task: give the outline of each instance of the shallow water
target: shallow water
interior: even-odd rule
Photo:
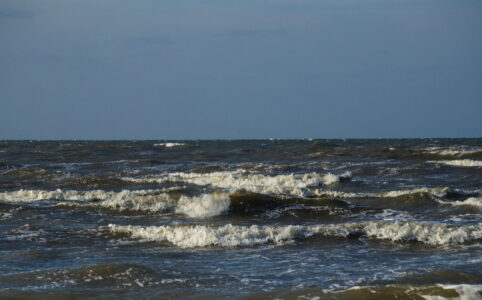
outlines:
[[[230,141],[104,141],[93,142],[71,141],[0,141],[0,298],[139,298],[358,299],[431,299],[444,298],[479,299],[482,294],[482,165],[482,139],[428,139],[424,140],[282,140]]]

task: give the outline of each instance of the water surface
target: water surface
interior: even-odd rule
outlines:
[[[420,140],[254,140],[232,141],[0,141],[0,297],[35,298],[188,298],[307,299],[433,299],[437,296],[476,299],[482,296],[482,223],[482,139],[424,139]]]

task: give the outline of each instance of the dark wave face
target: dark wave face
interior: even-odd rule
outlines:
[[[423,139],[419,140],[255,140],[233,141],[17,141],[1,141],[0,149],[0,299],[86,299],[179,298],[318,299],[480,299],[482,295],[482,139]]]

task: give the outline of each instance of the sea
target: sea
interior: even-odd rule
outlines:
[[[0,299],[358,299],[482,299],[482,139],[401,139],[209,140],[167,141],[163,140],[105,141],[0,141]]]

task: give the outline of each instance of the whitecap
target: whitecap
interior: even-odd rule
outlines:
[[[192,218],[206,218],[220,215],[226,212],[229,208],[231,203],[229,195],[225,193],[214,193],[212,194],[204,194],[200,196],[196,197],[192,197],[182,196],[177,203],[176,212],[184,214]]]
[[[482,197],[470,197],[465,200],[461,201],[451,201],[453,202],[447,201],[443,201],[439,200],[438,202],[445,205],[460,206],[471,206],[476,207],[482,209]]]
[[[172,187],[167,189],[145,190],[123,190],[119,192],[100,190],[81,191],[75,190],[64,190],[60,189],[52,190],[25,190],[23,189],[15,191],[3,192],[0,193],[0,201],[9,202],[32,202],[46,200],[82,201],[101,200],[106,200],[127,199],[149,195],[154,195],[172,190]]]
[[[110,224],[107,229],[112,232],[129,234],[131,238],[138,239],[142,241],[168,242],[180,248],[191,248],[211,246],[225,247],[252,246],[267,244],[274,244],[279,245],[299,239],[319,235],[337,237],[346,237],[353,234],[361,234],[373,239],[389,240],[393,242],[419,242],[434,246],[439,246],[463,243],[482,239],[482,227],[477,225],[455,226],[444,224],[437,224],[414,222],[365,222],[361,223],[314,225],[296,225],[274,226],[265,225],[239,226],[230,224],[221,226],[207,225],[139,226],[128,226]]]
[[[475,154],[481,152],[482,152],[482,149],[478,148],[474,148],[452,147],[444,148],[438,147],[430,147],[425,149],[425,153],[428,154],[443,156],[454,157],[461,157],[467,155]]]
[[[452,166],[467,167],[482,167],[482,161],[476,160],[467,159],[464,159],[460,160],[443,160],[433,161],[429,161],[430,163],[441,164]]]
[[[445,197],[447,195],[452,191],[448,187],[429,188],[423,187],[421,188],[417,188],[404,190],[400,190],[388,191],[376,193],[360,193],[350,192],[336,191],[316,189],[313,192],[315,195],[323,197],[348,198],[394,198],[407,195],[420,194],[427,194],[434,197],[439,198]]]
[[[316,187],[322,185],[330,185],[351,178],[351,173],[347,172],[340,175],[312,173],[297,174],[277,175],[267,175],[252,173],[242,169],[231,171],[225,171],[206,173],[189,173],[181,172],[171,173],[157,177],[149,177],[139,178],[125,177],[123,180],[134,182],[149,183],[181,182],[224,189],[230,192],[240,190],[244,190],[256,193],[269,194],[282,194],[300,196],[308,196],[312,195],[310,188]]]
[[[192,218],[204,218],[216,216],[222,214],[228,210],[231,203],[229,194],[223,193],[202,194],[197,196],[175,195],[166,192],[177,189],[177,187],[172,188],[152,190],[123,190],[118,192],[98,190],[87,191],[65,190],[58,189],[53,191],[41,190],[22,190],[0,193],[0,201],[25,203],[46,200],[53,200],[58,201],[57,205],[84,206],[99,207],[121,211],[129,210],[133,211],[156,212],[174,211]]]
[[[477,300],[481,299],[482,285],[466,284],[438,284],[436,285],[444,289],[455,290],[460,297],[454,298],[448,298],[440,296],[428,295],[422,295],[423,298],[427,300],[446,300],[450,299],[465,300]]]
[[[168,142],[164,143],[159,143],[153,144],[153,146],[158,147],[167,147],[165,148],[178,147],[183,146],[186,144],[184,143],[171,142]]]

